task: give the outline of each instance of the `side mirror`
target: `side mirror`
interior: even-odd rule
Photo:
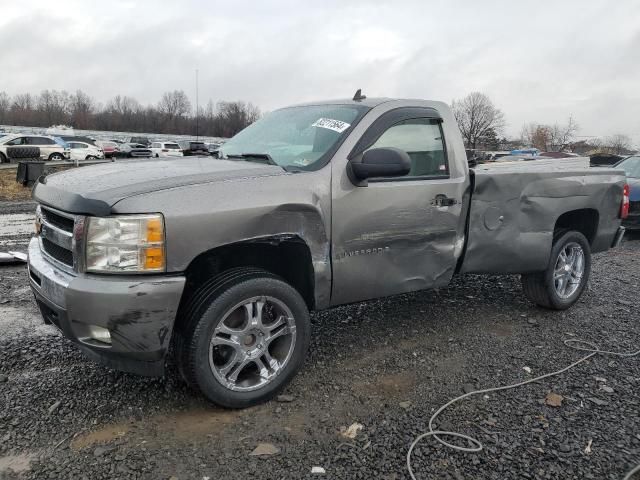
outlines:
[[[375,177],[397,177],[407,175],[411,168],[411,160],[409,156],[405,151],[395,148],[375,148],[366,151],[363,155],[361,162],[350,162],[351,168],[354,175],[358,180],[364,180]]]

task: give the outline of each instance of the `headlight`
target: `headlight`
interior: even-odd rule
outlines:
[[[127,215],[112,217],[88,217],[88,223],[86,233],[86,270],[90,272],[109,272],[116,273],[139,272],[158,272],[165,271],[164,221],[161,214],[150,214],[148,215]]]

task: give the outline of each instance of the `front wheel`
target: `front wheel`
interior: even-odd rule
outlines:
[[[59,161],[64,160],[64,156],[62,154],[58,153],[53,153],[48,157],[50,161]]]
[[[561,235],[554,241],[547,269],[543,272],[522,275],[521,279],[524,293],[532,302],[549,309],[562,310],[569,308],[580,298],[586,287],[590,273],[591,263],[591,255],[589,242],[581,232],[571,231]]]
[[[295,289],[280,278],[263,270],[247,268],[229,270],[208,282],[195,293],[185,310],[184,322],[176,333],[176,352],[181,373],[188,383],[199,388],[208,399],[221,406],[231,408],[243,408],[261,403],[273,397],[287,385],[303,364],[310,340],[310,327],[309,314],[305,301]]]

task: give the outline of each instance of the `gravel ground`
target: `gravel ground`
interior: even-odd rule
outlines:
[[[412,439],[426,430],[429,417],[442,404],[466,390],[507,384],[561,368],[583,355],[564,346],[562,339],[580,337],[611,350],[637,350],[639,333],[640,241],[631,239],[616,250],[595,257],[589,290],[578,304],[566,312],[549,312],[525,301],[517,277],[464,276],[456,279],[450,288],[352,305],[314,314],[314,338],[306,367],[285,392],[290,397],[239,412],[215,408],[182,384],[171,362],[166,378],[153,379],[124,374],[91,363],[53,329],[42,324],[27,288],[25,266],[0,267],[0,478],[149,479],[257,478],[408,479],[405,457]],[[442,414],[437,427],[469,434],[482,441],[486,449],[476,454],[455,453],[427,439],[414,450],[413,465],[419,479],[503,479],[508,478],[619,479],[640,461],[640,357],[626,359],[597,356],[564,375],[514,390],[466,399]],[[250,456],[259,443],[271,443],[279,452],[268,456]],[[364,426],[353,440],[343,437],[339,432],[357,421]],[[546,406],[545,398],[551,391],[564,397],[560,407]],[[313,466],[324,467],[326,474],[310,474]],[[25,238],[17,235],[13,243],[24,246]]]

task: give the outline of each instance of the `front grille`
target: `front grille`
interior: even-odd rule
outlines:
[[[70,218],[60,215],[55,212],[44,207],[40,207],[44,221],[56,227],[69,233],[73,233],[74,224],[74,220]]]
[[[73,268],[73,255],[72,251],[66,249],[56,244],[45,238],[42,238],[42,244],[44,252],[51,256],[51,257],[68,266]]]

